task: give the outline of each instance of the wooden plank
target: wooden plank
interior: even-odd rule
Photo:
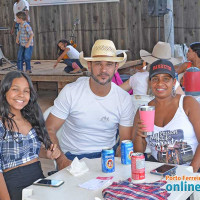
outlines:
[[[68,83],[70,83],[76,81],[78,78],[83,76],[83,74],[79,74],[69,75],[63,71],[63,70],[66,65],[62,63],[59,63],[57,67],[54,70],[53,67],[53,63],[56,62],[51,60],[47,61],[38,61],[36,62],[40,62],[40,64],[34,64],[36,61],[34,60],[35,61],[31,61],[32,71],[31,75],[30,73],[29,75],[31,79],[34,83],[36,90],[38,87],[37,81],[38,82],[56,82],[57,84],[57,90],[59,93],[61,89]],[[7,71],[5,70],[1,70],[3,67],[4,69],[7,67],[5,66],[0,68],[0,80],[2,80],[5,74],[9,72],[7,69]]]
[[[142,60],[136,60],[132,61],[128,61],[119,69],[129,68],[127,67],[136,66],[142,64]]]
[[[86,56],[90,56],[91,48],[95,40],[100,39],[109,39],[113,40],[117,48],[129,50],[128,56],[129,60],[141,59],[139,53],[140,49],[144,49],[150,52],[158,41],[158,24],[157,17],[148,16],[148,0],[120,0],[120,2],[108,3],[110,2],[100,3],[68,5],[40,6],[30,7],[31,25],[35,35],[34,40],[33,59],[56,59],[56,45],[59,39],[65,38],[68,39],[72,29],[74,20],[77,16],[80,20],[80,23],[77,28],[79,29],[75,33],[78,40],[78,51],[84,51]],[[185,43],[188,45],[195,41],[200,41],[200,24],[199,20],[200,14],[200,0],[178,0],[173,1],[174,9],[175,43]],[[3,46],[4,55],[11,60],[16,60],[17,56],[17,51],[18,45],[15,44],[15,36],[10,35],[9,31],[0,31],[0,42]],[[13,7],[14,1],[0,0],[0,25],[2,26],[11,28],[13,21]],[[163,17],[161,17],[161,40],[164,41]]]
[[[185,0],[176,0],[179,2],[175,4],[174,3],[174,8],[172,9],[177,10],[179,10],[179,12],[175,12],[173,13],[174,17],[174,35],[176,43],[181,43],[181,41],[184,41],[184,27],[183,29],[184,25],[184,3],[183,1]],[[180,35],[179,36],[179,37],[176,36]]]

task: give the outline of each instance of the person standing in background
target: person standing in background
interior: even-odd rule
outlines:
[[[19,23],[17,23],[16,16],[17,13],[21,11],[24,11],[26,14],[26,20],[29,24],[30,23],[29,10],[29,3],[25,0],[16,0],[16,1],[13,6],[14,20],[13,27],[12,25],[11,32],[12,36],[13,35],[15,31],[17,36],[17,33],[19,29]]]
[[[26,64],[26,72],[28,73],[32,73],[31,71],[31,67],[30,63],[33,49],[33,37],[34,35],[32,29],[29,24],[24,20],[26,20],[26,16],[25,12],[21,11],[16,14],[16,18],[18,23],[20,24],[18,33],[17,34],[16,43],[19,44],[19,47],[17,59],[17,69],[21,71],[23,71],[23,64],[24,60]]]

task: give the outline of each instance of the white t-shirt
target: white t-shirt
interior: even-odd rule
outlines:
[[[130,77],[129,82],[129,84],[133,90],[133,94],[136,95],[147,95],[148,86],[149,72],[147,71],[143,72],[138,72],[134,74],[134,75]],[[177,89],[179,85],[180,85],[178,81],[176,81],[175,90]]]
[[[27,1],[25,0],[21,0],[17,3],[16,1],[13,6],[14,18],[15,23],[16,21],[16,14],[19,12],[25,10],[23,11],[28,10],[29,10],[29,5]],[[27,20],[30,21],[30,20],[31,19]]]
[[[80,54],[73,46],[69,45],[67,46],[65,46],[71,50],[67,52],[68,57],[71,59],[79,59],[79,54]]]
[[[184,110],[183,105],[183,103],[184,95],[182,95],[179,102],[179,106],[174,116],[170,122],[163,127],[159,127],[155,125],[154,126],[154,133],[152,136],[148,136],[146,139],[149,148],[150,147],[151,148],[151,152],[153,157],[160,162],[166,163],[177,164],[190,164],[192,160],[197,147],[198,143],[195,132],[193,126],[190,121]]]
[[[129,84],[133,90],[133,94],[136,95],[145,95],[147,94],[148,84],[149,72],[145,71],[147,72],[138,72],[134,74],[134,75],[130,77],[129,82]]]
[[[116,134],[119,124],[126,127],[131,127],[133,124],[133,104],[130,95],[115,84],[111,82],[111,89],[108,95],[104,97],[100,97],[95,95],[91,90],[89,84],[89,77],[83,77],[72,83],[65,86],[59,94],[59,96],[55,99],[53,109],[52,107],[51,113],[58,118],[66,120],[63,125],[63,131],[61,134],[61,141],[60,145],[63,152],[65,153],[68,151],[72,153],[77,155],[85,153],[100,152],[103,148],[108,147],[113,147],[116,142]]]

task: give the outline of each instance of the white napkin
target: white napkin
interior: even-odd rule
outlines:
[[[33,193],[33,189],[25,189],[27,188],[23,189],[22,194],[22,200],[36,200],[32,198],[31,197]]]
[[[95,200],[102,200],[98,197],[95,197]]]
[[[89,172],[89,169],[84,161],[79,161],[79,160],[76,156],[69,167],[67,167],[67,170],[74,176],[79,176],[87,172],[88,170]]]
[[[78,185],[80,186],[80,187],[91,190],[97,190],[101,188],[106,184],[109,183],[110,185],[110,182],[113,178],[113,176],[109,177],[97,177],[94,179],[92,179],[88,181]]]

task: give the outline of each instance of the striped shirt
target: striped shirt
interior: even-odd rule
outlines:
[[[23,134],[17,132],[13,132],[14,136],[12,136],[10,131],[7,131],[6,137],[3,140],[3,136],[5,132],[5,130],[1,121],[0,122],[0,172],[4,171],[3,170],[15,167],[25,163],[39,157],[40,148],[41,146],[41,142],[40,142],[36,132],[35,129],[32,128],[27,135],[23,135]]]
[[[141,184],[133,183],[130,177],[129,179],[122,181],[117,182],[113,182],[109,187],[105,188],[102,192],[103,196],[105,200],[120,200],[118,199],[131,200],[139,199],[148,200],[166,200],[170,194],[164,188],[160,188],[168,182],[164,180],[160,180],[152,183],[139,183]]]
[[[25,46],[28,42],[30,37],[33,33],[31,26],[26,22],[24,22],[22,26],[20,23],[19,28],[20,33],[19,38],[20,44],[21,46]],[[33,46],[33,40],[32,38],[30,45],[31,46]]]

